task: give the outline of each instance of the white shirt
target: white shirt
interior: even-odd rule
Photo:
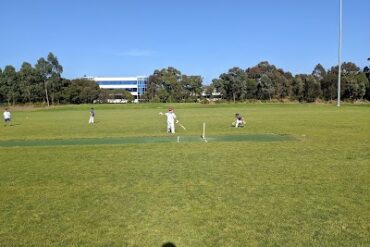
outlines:
[[[176,117],[175,113],[171,112],[168,112],[164,114],[167,116],[167,122],[170,123],[174,123],[176,118]]]
[[[11,113],[8,111],[6,111],[3,113],[4,119],[10,119],[11,117]]]

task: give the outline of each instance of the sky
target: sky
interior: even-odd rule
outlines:
[[[18,70],[24,61],[35,65],[39,58],[46,57],[50,51],[57,57],[64,70],[62,76],[71,79],[87,76],[148,76],[156,70],[173,66],[186,75],[199,75],[203,77],[203,83],[207,84],[233,67],[250,68],[264,60],[294,74],[311,73],[316,64],[320,63],[327,69],[338,64],[339,6],[339,0],[151,0],[65,0],[61,1],[43,0],[0,0],[0,34],[0,69],[10,64]],[[370,64],[367,60],[370,56],[370,27],[369,0],[343,0],[343,38],[342,61],[351,61],[361,68]]]

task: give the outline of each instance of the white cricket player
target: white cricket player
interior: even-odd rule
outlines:
[[[175,133],[175,124],[176,116],[174,112],[172,107],[171,106],[168,110],[168,112],[164,114],[162,112],[158,113],[161,115],[165,115],[167,118],[167,132],[169,133],[173,133],[171,134]]]
[[[244,126],[246,123],[243,117],[238,113],[236,113],[235,116],[235,120],[232,124],[232,126],[236,127],[236,128],[240,127],[244,127]]]
[[[95,121],[94,121],[96,113],[95,112],[94,108],[90,108],[90,113],[89,124],[94,124]]]
[[[6,108],[3,114],[4,122],[4,126],[10,125],[11,119],[11,115],[10,111]]]

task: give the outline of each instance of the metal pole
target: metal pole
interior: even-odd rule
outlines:
[[[338,56],[338,89],[337,104],[338,108],[340,106],[340,102],[341,86],[341,62],[342,44],[342,0],[339,0],[339,13],[339,39]]]

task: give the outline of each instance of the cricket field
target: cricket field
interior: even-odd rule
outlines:
[[[330,104],[292,104],[241,103],[237,104],[152,104],[94,105],[96,112],[96,124],[88,125],[90,105],[60,106],[50,108],[10,107],[12,114],[11,126],[0,126],[0,246],[161,246],[169,241],[178,247],[193,246],[370,246],[370,104],[343,104],[340,108]],[[157,113],[166,111],[172,105],[179,120],[186,130],[177,125],[175,135],[166,134],[166,118]],[[247,121],[245,128],[231,128],[235,113],[240,113]],[[203,122],[207,141],[200,137],[203,132]]]

